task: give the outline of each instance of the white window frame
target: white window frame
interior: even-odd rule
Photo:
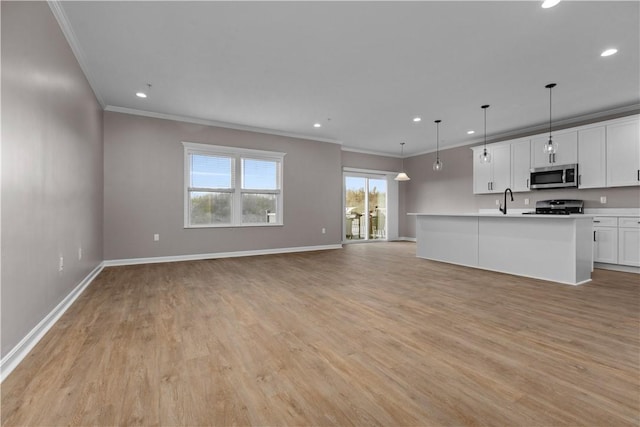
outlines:
[[[240,227],[267,227],[283,225],[283,161],[286,153],[242,148],[187,142],[182,142],[184,149],[184,228],[217,228]],[[190,191],[197,190],[190,187],[191,177],[191,165],[189,160],[191,154],[228,157],[232,159],[231,169],[233,185],[231,189],[205,189],[208,191],[227,192],[232,194],[232,212],[231,223],[221,224],[190,224]],[[278,189],[274,190],[242,189],[242,159],[273,161],[277,163],[276,174],[276,181]],[[274,223],[242,223],[242,197],[244,193],[259,194],[277,194],[277,210]]]

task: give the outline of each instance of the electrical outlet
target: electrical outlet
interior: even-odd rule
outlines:
[[[62,255],[60,255],[59,258],[59,272],[62,272],[64,268],[64,259]]]
[[[82,248],[81,245],[78,249],[78,260],[82,260]]]
[[[154,241],[159,241],[159,234],[154,234]]]
[[[607,197],[605,196],[601,196],[600,199],[600,203],[602,204],[606,204],[607,202]]]
[[[524,205],[529,205],[529,200],[530,199],[526,198],[524,200]]]
[[[322,234],[326,234],[326,228],[322,228]]]
[[[495,202],[496,206],[499,206],[500,204],[500,200],[498,199],[497,198]]]

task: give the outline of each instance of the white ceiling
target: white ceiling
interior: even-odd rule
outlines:
[[[491,104],[487,114],[488,138],[546,126],[548,122],[549,93],[543,86],[553,81],[559,85],[553,91],[553,121],[569,121],[605,111],[629,109],[640,104],[640,1],[565,1],[551,9],[542,9],[539,1],[465,2],[267,2],[114,2],[70,1],[55,4],[58,17],[96,93],[107,109],[130,109],[228,124],[237,127],[259,128],[290,135],[340,142],[345,148],[398,156],[401,141],[406,142],[405,155],[435,150],[435,119],[441,119],[441,147],[476,143],[483,138],[483,104]],[[603,59],[600,52],[611,46],[619,48],[619,54]],[[152,87],[147,100],[134,95],[149,83]],[[424,118],[420,123],[411,122],[414,115]],[[324,125],[318,129],[311,127],[316,121]],[[466,135],[468,129],[476,129],[476,135]]]

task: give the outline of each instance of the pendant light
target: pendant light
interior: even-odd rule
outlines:
[[[543,147],[543,153],[549,155],[555,154],[557,150],[557,145],[552,139],[552,90],[556,85],[554,82],[549,84],[544,87],[549,89],[549,139],[547,143]]]
[[[433,164],[433,170],[436,171],[441,171],[443,168],[443,164],[439,157],[439,125],[441,121],[442,120],[435,120],[436,125],[437,129],[437,145],[436,160]]]
[[[402,167],[401,171],[394,179],[397,181],[407,181],[411,179],[408,176],[404,171],[404,162],[403,149],[405,144],[406,143],[402,142],[400,143],[401,147]]]
[[[486,127],[486,116],[487,108],[491,107],[489,105],[484,105],[480,107],[484,110],[484,149],[480,156],[480,159],[481,163],[490,163],[491,161],[491,154],[487,151],[486,142],[486,134],[487,136]]]

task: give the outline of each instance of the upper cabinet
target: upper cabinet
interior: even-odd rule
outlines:
[[[543,147],[548,143],[549,135],[540,135],[536,136],[531,139],[531,167],[533,168],[557,165],[574,164],[578,162],[578,154],[577,131],[570,131],[553,134],[553,140],[557,145],[557,149],[555,154],[544,154]]]
[[[637,116],[634,120],[627,121],[611,124],[606,126],[606,136],[607,140],[606,149],[606,168],[607,186],[611,187],[620,186],[631,186],[640,185],[640,121]]]
[[[557,145],[557,152],[552,155],[545,154],[542,147],[548,143],[548,134],[539,135],[486,145],[492,156],[492,161],[487,164],[480,163],[479,156],[483,149],[482,145],[473,147],[473,194],[501,193],[508,187],[515,192],[530,191],[530,168],[578,164],[578,189],[640,185],[640,115],[589,124],[553,133],[553,140]]]
[[[592,127],[594,128],[583,129],[578,131],[578,188],[601,188],[606,186],[606,135],[605,126]]]
[[[505,189],[509,187],[511,170],[510,145],[489,145],[486,150],[491,154],[491,162],[483,164],[480,160],[480,154],[483,152],[484,146],[473,147],[473,186],[474,194],[499,193],[504,192]]]
[[[531,162],[530,151],[530,139],[525,139],[511,141],[511,188],[513,192],[524,192],[530,190],[529,186]]]

